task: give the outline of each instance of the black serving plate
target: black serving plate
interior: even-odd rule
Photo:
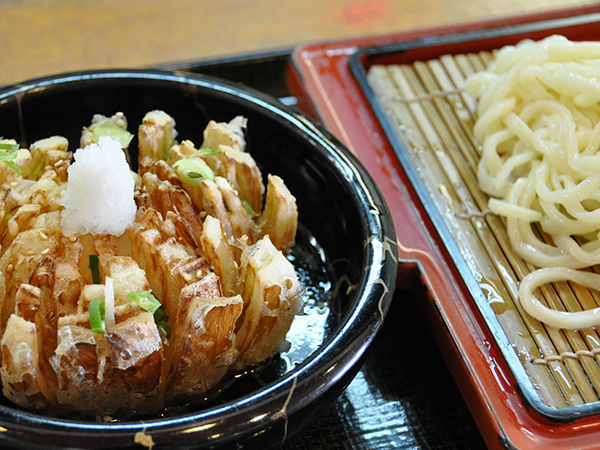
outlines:
[[[240,114],[248,118],[248,149],[259,163],[263,174],[273,173],[281,176],[297,199],[300,218],[298,244],[291,254],[310,287],[307,291],[307,309],[290,333],[291,349],[261,367],[233,379],[220,393],[200,405],[168,409],[153,417],[129,418],[111,422],[50,417],[18,409],[5,400],[0,403],[0,448],[142,448],[135,441],[137,434],[152,437],[154,448],[200,448],[279,445],[304,427],[315,414],[335,400],[360,369],[366,350],[380,328],[390,305],[397,272],[396,236],[386,205],[372,179],[353,155],[317,123],[268,95],[211,77],[154,70],[141,71],[117,70],[67,74],[30,81],[0,90],[0,135],[17,138],[23,146],[54,134],[64,135],[76,147],[81,129],[96,112],[109,115],[122,110],[134,127],[150,109],[163,109],[176,118],[179,136],[200,143],[202,131],[208,120],[227,121]]]

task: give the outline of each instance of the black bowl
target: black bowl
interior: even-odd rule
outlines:
[[[240,114],[248,117],[247,148],[260,165],[263,174],[272,173],[281,176],[297,199],[300,221],[298,244],[292,255],[310,288],[306,314],[298,317],[288,339],[292,344],[291,350],[240,377],[232,377],[217,394],[200,405],[168,409],[153,417],[127,418],[112,422],[57,418],[22,410],[0,398],[0,447],[35,448],[142,448],[135,442],[136,436],[151,436],[155,448],[211,448],[220,446],[259,445],[266,447],[280,445],[339,395],[359,370],[365,351],[383,322],[394,290],[397,267],[396,236],[387,207],[374,182],[355,157],[330,134],[309,118],[283,106],[276,100],[259,92],[211,78],[156,71],[127,71],[119,70],[75,73],[34,80],[0,90],[0,136],[17,138],[24,147],[38,139],[57,134],[67,137],[75,150],[82,127],[89,123],[94,113],[109,115],[123,110],[132,126],[139,124],[145,112],[160,108],[175,117],[180,137],[199,143],[207,120],[228,121]]]

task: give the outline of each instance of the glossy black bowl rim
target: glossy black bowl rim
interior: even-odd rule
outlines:
[[[216,91],[223,95],[266,109],[275,121],[283,126],[292,127],[305,138],[323,149],[322,153],[353,187],[353,203],[359,207],[365,241],[364,248],[366,264],[351,304],[336,329],[323,344],[320,350],[275,382],[258,391],[226,404],[177,417],[112,423],[66,420],[44,416],[0,406],[0,434],[8,434],[10,439],[33,430],[45,436],[47,441],[72,442],[82,439],[94,446],[94,442],[113,443],[118,446],[131,440],[135,434],[141,432],[153,437],[156,444],[164,443],[160,436],[168,435],[170,444],[199,445],[198,438],[213,445],[235,441],[269,427],[275,422],[283,421],[314,402],[327,391],[328,387],[340,381],[360,360],[382,324],[392,299],[398,265],[395,229],[385,201],[371,176],[357,158],[330,133],[310,117],[282,104],[276,99],[264,93],[210,76],[154,70],[118,69],[67,73],[34,79],[0,89],[0,108],[5,98],[22,96],[59,85],[63,86],[88,80],[154,80],[158,83],[178,83]],[[253,413],[244,420],[226,420],[240,414],[246,407]]]

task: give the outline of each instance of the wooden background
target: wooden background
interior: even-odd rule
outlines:
[[[533,13],[588,4],[593,2],[577,0],[213,0],[93,0],[0,0],[0,86],[39,76],[82,69],[113,68],[139,68],[159,64],[241,54],[263,50],[290,48],[298,44],[357,36],[394,32],[508,16]]]

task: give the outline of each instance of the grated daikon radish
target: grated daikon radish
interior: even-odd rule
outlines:
[[[74,163],[69,167],[67,188],[60,202],[64,209],[61,214],[63,232],[66,236],[77,234],[110,234],[118,236],[124,233],[127,228],[132,225],[136,212],[136,205],[134,199],[134,180],[119,140],[108,136],[102,136],[97,144],[93,143],[82,149],[78,149],[74,155]]]

